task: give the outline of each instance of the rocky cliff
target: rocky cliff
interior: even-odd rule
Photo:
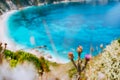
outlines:
[[[112,1],[113,2],[114,1],[115,2],[119,2],[120,0],[0,0],[0,14],[2,14],[7,11],[10,10],[18,9],[24,7],[28,6],[32,6],[35,5],[36,6],[42,3],[45,4],[50,4],[56,2],[65,1],[78,2],[90,3],[94,3],[97,4],[95,3],[105,4]]]

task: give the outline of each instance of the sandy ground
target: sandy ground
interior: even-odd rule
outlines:
[[[7,23],[7,20],[10,15],[15,12],[16,12],[16,10],[12,10],[12,11],[7,12],[0,16],[0,42],[9,44],[7,48],[13,50],[15,50],[16,47],[12,40],[8,39],[7,31],[8,31],[6,23]]]
[[[23,46],[17,44],[9,37],[7,25],[7,21],[10,16],[11,15],[17,11],[18,10],[12,10],[10,11],[9,11],[0,16],[0,42],[4,43],[2,44],[7,43],[8,44],[7,47],[7,49],[9,49],[13,51],[15,51],[21,49]]]

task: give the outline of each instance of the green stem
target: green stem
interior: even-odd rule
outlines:
[[[81,69],[81,67],[80,56],[78,56],[78,61],[77,70],[80,75]]]
[[[71,59],[71,61],[76,69],[77,69],[77,65],[75,63],[73,59]]]
[[[85,67],[86,68],[88,61],[86,59],[84,67],[80,70],[83,71],[84,71]]]

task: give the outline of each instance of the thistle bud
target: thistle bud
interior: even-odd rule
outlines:
[[[82,49],[82,46],[78,46],[77,50],[79,58],[80,56],[80,55],[82,51],[83,47]]]
[[[86,54],[85,57],[85,58],[88,62],[92,57],[90,54]]]
[[[73,59],[74,57],[72,52],[69,52],[68,55],[69,59]]]

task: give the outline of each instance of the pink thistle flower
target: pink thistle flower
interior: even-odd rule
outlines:
[[[85,57],[85,58],[88,62],[92,57],[91,54],[86,54]]]

